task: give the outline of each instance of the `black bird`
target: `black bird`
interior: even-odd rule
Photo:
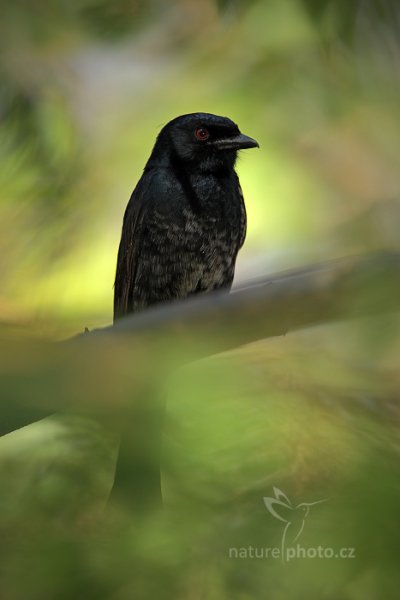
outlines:
[[[234,169],[238,150],[259,146],[256,141],[240,133],[237,125],[227,118],[204,113],[196,113],[177,117],[161,130],[142,176],[133,192],[125,212],[117,264],[114,299],[114,320],[157,303],[182,299],[194,294],[224,288],[229,289],[232,283],[237,254],[244,241],[246,232],[246,213],[239,181]],[[147,509],[152,503],[161,501],[159,457],[163,410],[156,397],[139,404],[134,418],[135,430],[127,423],[122,435],[111,500],[121,497],[137,510]]]
[[[114,290],[114,320],[157,303],[182,299],[194,294],[223,288],[230,289],[233,280],[236,258],[246,236],[246,213],[240,184],[234,168],[238,150],[259,146],[255,140],[241,133],[237,125],[228,118],[206,113],[194,113],[177,117],[166,125],[159,134],[142,176],[132,194],[125,212],[119,249]]]

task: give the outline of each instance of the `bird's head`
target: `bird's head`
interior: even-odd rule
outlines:
[[[259,147],[257,141],[241,133],[237,125],[228,118],[206,113],[194,113],[180,116],[169,122],[160,132],[150,161],[157,162],[174,161],[182,164],[188,169],[199,172],[215,172],[233,167],[237,156],[237,152],[241,149]]]

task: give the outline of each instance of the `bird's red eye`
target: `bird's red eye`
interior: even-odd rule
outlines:
[[[210,134],[208,130],[204,128],[199,128],[195,130],[195,135],[198,140],[202,141],[206,141],[210,136]]]

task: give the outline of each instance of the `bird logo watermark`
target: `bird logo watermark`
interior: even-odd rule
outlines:
[[[294,559],[312,558],[333,559],[355,558],[355,548],[349,547],[334,548],[319,545],[318,547],[301,547],[298,541],[314,511],[316,506],[327,502],[329,498],[324,498],[311,502],[293,503],[282,490],[273,486],[273,496],[263,496],[263,503],[271,516],[283,523],[283,529],[280,547],[258,547],[250,545],[239,547],[230,547],[228,551],[229,558],[238,559],[281,559],[283,564]]]
[[[277,487],[273,487],[275,497],[263,497],[264,504],[273,517],[285,523],[281,544],[281,553],[283,563],[285,559],[285,550],[288,539],[292,545],[298,540],[303,531],[307,517],[309,516],[311,507],[327,501],[327,499],[323,499],[308,503],[304,502],[294,505],[285,493]]]

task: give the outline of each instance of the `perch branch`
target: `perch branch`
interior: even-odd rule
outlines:
[[[150,309],[137,315],[126,317],[115,325],[77,336],[60,344],[48,343],[43,348],[35,346],[30,354],[38,361],[22,360],[20,348],[12,353],[7,345],[7,359],[0,367],[0,383],[2,387],[2,403],[0,415],[0,431],[2,435],[60,410],[83,410],[93,414],[113,410],[118,413],[118,398],[125,393],[128,386],[131,391],[130,401],[140,396],[144,385],[159,372],[174,365],[224,351],[265,338],[280,335],[299,328],[351,318],[379,315],[398,310],[400,305],[400,253],[385,252],[366,256],[340,259],[286,272],[251,282],[234,290],[231,294],[215,293]],[[109,361],[110,352],[119,352],[120,361]],[[26,398],[26,389],[33,389],[34,402]],[[114,406],[110,407],[109,397],[115,398]],[[129,368],[120,363],[129,360]],[[37,398],[43,400],[36,409]]]

